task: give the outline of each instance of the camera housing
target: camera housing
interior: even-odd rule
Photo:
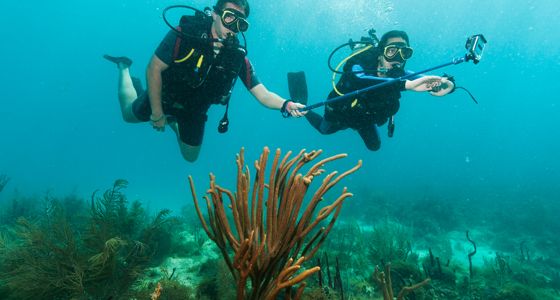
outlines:
[[[466,42],[465,47],[467,50],[466,59],[467,61],[472,60],[476,65],[482,58],[483,52],[487,42],[486,38],[481,34],[477,34],[472,36],[468,38]]]

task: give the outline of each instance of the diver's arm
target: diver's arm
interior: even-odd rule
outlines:
[[[251,94],[263,105],[267,107],[272,109],[276,109],[280,110],[284,107],[284,103],[287,101],[285,108],[292,116],[296,117],[300,117],[305,114],[297,110],[306,107],[302,104],[293,102],[294,101],[287,100],[274,93],[270,91],[262,84],[259,84],[250,89]]]
[[[161,73],[168,68],[168,65],[166,64],[160,59],[155,55],[153,55],[146,72],[148,89],[149,96],[152,113],[151,118],[154,126],[160,129],[165,127],[165,118],[163,110],[161,95],[162,95],[162,77]]]
[[[404,86],[401,86],[401,90],[410,90],[420,92],[429,91],[432,96],[444,96],[455,91],[455,86],[453,77],[447,76],[439,77],[441,76],[426,76],[421,74],[411,78],[411,80],[404,80]],[[394,80],[394,78],[386,77],[379,77],[368,75],[366,75],[364,69],[359,65],[352,66],[352,71],[358,79],[384,81]]]

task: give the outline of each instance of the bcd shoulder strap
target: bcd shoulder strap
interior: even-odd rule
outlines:
[[[182,34],[177,34],[177,35],[174,47],[173,56],[173,60],[180,62],[187,60],[193,53],[195,48],[203,47],[208,44],[203,40],[208,38],[208,30],[211,24],[211,19],[207,16],[201,13],[197,13],[193,16],[181,16],[180,23],[175,29]],[[186,40],[191,44],[192,48],[185,57],[180,58],[181,46],[184,40]]]

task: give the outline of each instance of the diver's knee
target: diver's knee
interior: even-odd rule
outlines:
[[[121,111],[123,120],[128,123],[139,123],[140,121],[136,116],[131,110],[125,108]]]
[[[193,163],[197,160],[198,156],[198,154],[194,155],[185,155],[183,152],[183,158],[188,162]]]
[[[199,155],[201,146],[192,146],[181,142],[180,145],[181,153],[184,159],[189,162],[195,162],[197,159]]]
[[[378,151],[380,148],[381,147],[381,143],[379,142],[375,142],[377,143],[367,143],[366,145],[368,149],[368,150],[373,151]]]

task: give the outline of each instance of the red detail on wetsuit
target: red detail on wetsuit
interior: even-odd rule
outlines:
[[[247,57],[245,57],[245,67],[246,69],[245,80],[244,84],[245,82],[246,87],[251,87],[252,83],[251,81],[252,69],[251,65]]]
[[[173,60],[176,60],[178,58],[181,42],[181,38],[178,36],[176,40],[173,55]],[[181,32],[181,28],[182,27],[178,26],[175,28],[180,32]]]

